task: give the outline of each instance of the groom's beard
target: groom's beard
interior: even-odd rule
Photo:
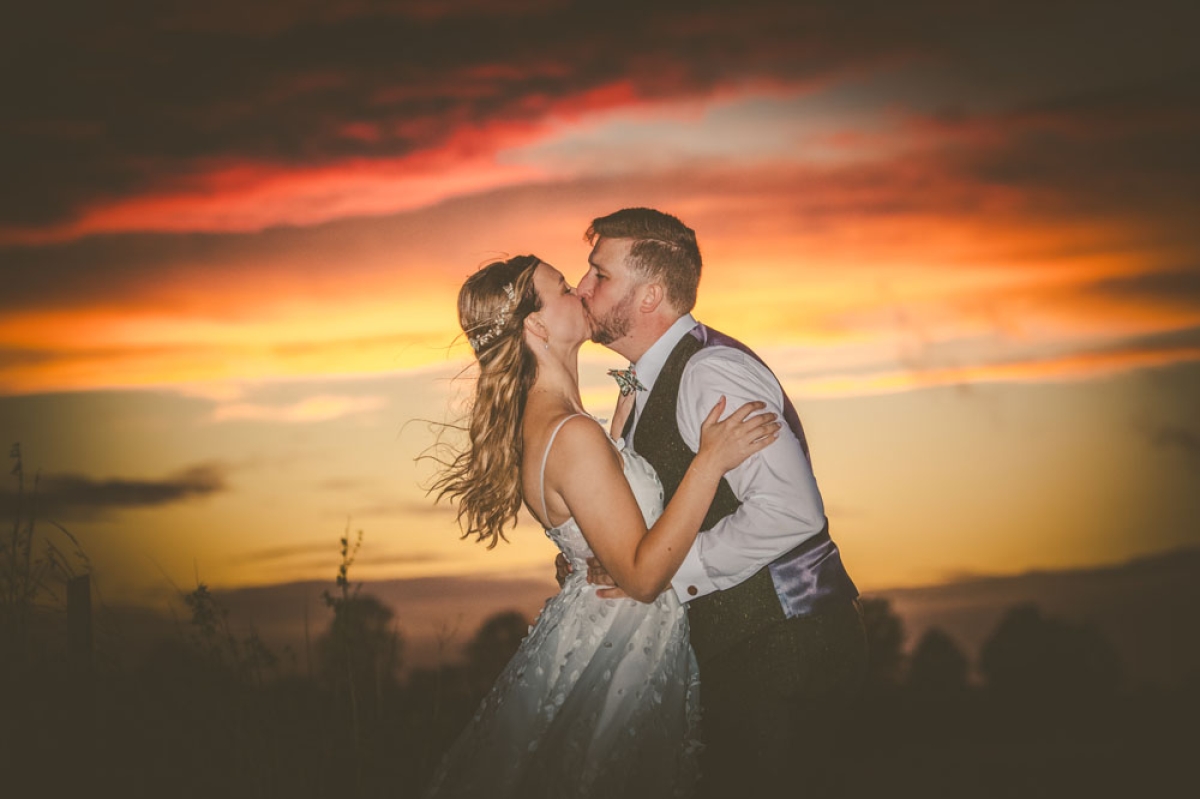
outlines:
[[[627,335],[631,329],[633,320],[634,290],[630,289],[626,294],[609,312],[599,317],[593,316],[585,304],[584,309],[592,328],[591,341],[603,345],[607,345]]]

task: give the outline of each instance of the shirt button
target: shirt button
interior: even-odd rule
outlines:
[[[695,585],[691,585],[687,587],[687,593],[691,596],[696,596],[698,593],[698,589]]]

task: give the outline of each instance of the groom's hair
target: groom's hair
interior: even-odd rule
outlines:
[[[648,208],[626,208],[603,217],[596,218],[584,235],[590,245],[600,237],[633,240],[627,266],[641,280],[657,280],[664,286],[667,300],[680,314],[690,312],[695,305],[702,264],[695,232],[674,216]]]

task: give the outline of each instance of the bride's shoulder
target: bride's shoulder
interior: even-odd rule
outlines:
[[[584,414],[566,415],[552,423],[559,429],[553,449],[572,460],[582,457],[595,458],[598,453],[607,453],[609,457],[617,455],[612,441],[601,424],[592,417]],[[552,451],[551,458],[556,457]]]
[[[608,437],[606,432],[598,421],[589,415],[578,413],[561,414],[562,415],[551,421],[551,429],[558,429],[558,440],[591,443],[597,441],[607,441]]]

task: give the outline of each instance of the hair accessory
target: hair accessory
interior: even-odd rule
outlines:
[[[478,353],[480,349],[499,335],[508,321],[511,312],[517,300],[514,284],[510,283],[503,286],[507,299],[502,305],[494,318],[492,326],[485,332],[477,337],[469,337],[468,341],[473,350]]]

